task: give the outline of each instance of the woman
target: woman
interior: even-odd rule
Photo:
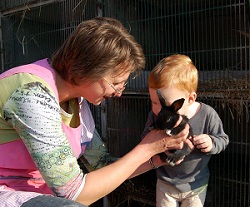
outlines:
[[[166,137],[164,132],[152,130],[138,145],[122,158],[107,166],[84,175],[77,163],[77,159],[83,154],[87,143],[91,141],[94,131],[94,122],[87,101],[97,106],[108,97],[121,96],[128,78],[132,72],[138,73],[144,67],[145,61],[142,48],[118,21],[110,18],[103,18],[99,17],[81,23],[52,57],[51,59],[40,60],[34,63],[17,67],[7,71],[0,75],[1,98],[0,107],[0,207],[16,207],[41,206],[46,207],[57,206],[80,206],[89,205],[112,191],[128,178],[152,169],[152,167],[148,161],[153,155],[174,148],[181,148],[189,129],[186,129],[176,137]],[[157,166],[165,164],[157,161]]]

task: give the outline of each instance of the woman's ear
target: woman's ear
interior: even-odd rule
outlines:
[[[188,103],[188,104],[192,104],[193,103],[196,101],[197,96],[196,92],[193,92],[189,94]]]

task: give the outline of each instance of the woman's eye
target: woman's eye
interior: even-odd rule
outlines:
[[[118,82],[120,83],[113,83],[114,86],[118,86],[124,83],[122,82]]]

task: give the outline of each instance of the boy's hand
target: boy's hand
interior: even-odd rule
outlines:
[[[191,138],[189,138],[184,141],[188,146],[192,151],[195,147],[192,141],[194,139],[190,137]]]
[[[212,148],[213,144],[212,139],[206,134],[202,134],[200,135],[194,136],[193,140],[193,144],[197,147],[195,148],[201,149],[202,152],[210,152]]]

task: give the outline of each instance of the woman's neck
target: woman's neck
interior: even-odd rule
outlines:
[[[71,99],[74,98],[74,90],[71,89],[73,88],[71,84],[62,79],[58,73],[56,73],[56,85],[58,90],[59,102],[59,103],[63,103],[66,102]]]

